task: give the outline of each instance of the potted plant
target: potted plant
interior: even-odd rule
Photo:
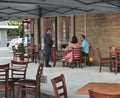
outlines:
[[[23,43],[20,43],[17,48],[17,52],[19,53],[23,53],[24,55],[24,50],[25,52]]]
[[[20,60],[23,61],[24,61],[24,53],[25,51],[23,43],[20,43],[17,48],[17,51],[16,51],[19,56]]]

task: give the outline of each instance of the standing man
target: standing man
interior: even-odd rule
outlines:
[[[88,56],[89,48],[89,44],[86,39],[85,36],[86,35],[81,35],[80,37],[82,44],[81,42],[82,50],[82,56]]]
[[[49,65],[49,61],[51,54],[51,49],[53,44],[53,40],[51,38],[51,30],[52,29],[48,28],[46,29],[46,33],[44,37],[44,42],[45,48],[44,46],[45,52],[45,66],[47,67],[51,67],[50,63]]]

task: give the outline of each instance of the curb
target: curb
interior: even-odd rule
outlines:
[[[0,47],[0,50],[11,50],[7,47]]]

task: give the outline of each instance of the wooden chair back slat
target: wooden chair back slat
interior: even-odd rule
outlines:
[[[82,68],[82,47],[74,47],[76,48],[72,48],[72,53],[73,61],[71,63],[71,67],[73,68],[75,63],[78,63],[80,65],[78,66]]]
[[[67,91],[65,79],[63,74],[61,74],[61,75],[52,79],[51,80],[54,90],[56,98],[60,98],[60,97],[64,98],[68,98],[67,93]]]
[[[100,60],[100,62],[99,60],[100,64],[99,67],[100,65],[99,72],[101,72],[103,64],[109,64],[109,68],[112,73],[112,58],[110,57],[103,57],[101,52],[100,49],[101,48],[97,48],[98,55]]]
[[[15,66],[22,67],[22,69],[17,69],[11,70],[11,78],[20,78],[25,79],[26,77],[26,73],[28,65],[28,62],[23,62],[15,61],[11,60],[11,66]]]
[[[22,92],[24,91],[31,90],[35,92],[35,98],[40,98],[40,88],[41,78],[43,70],[43,65],[41,62],[38,67],[36,75],[36,79],[23,79],[18,82],[18,89],[17,98],[19,98],[20,94],[20,93],[23,94],[20,96],[24,96],[23,97],[27,94],[25,93],[21,93]]]
[[[115,61],[115,73],[117,74],[119,70],[118,71],[120,64],[120,47],[116,48],[115,49],[115,56],[116,54],[115,58],[116,56]]]
[[[10,89],[9,76],[9,65],[11,64],[7,63],[9,64],[0,65],[0,93],[5,92],[6,96],[5,94],[6,98],[10,98]]]

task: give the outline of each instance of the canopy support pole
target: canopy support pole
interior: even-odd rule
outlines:
[[[40,56],[41,44],[41,8],[39,8],[39,12],[38,23],[38,61],[40,65]]]

